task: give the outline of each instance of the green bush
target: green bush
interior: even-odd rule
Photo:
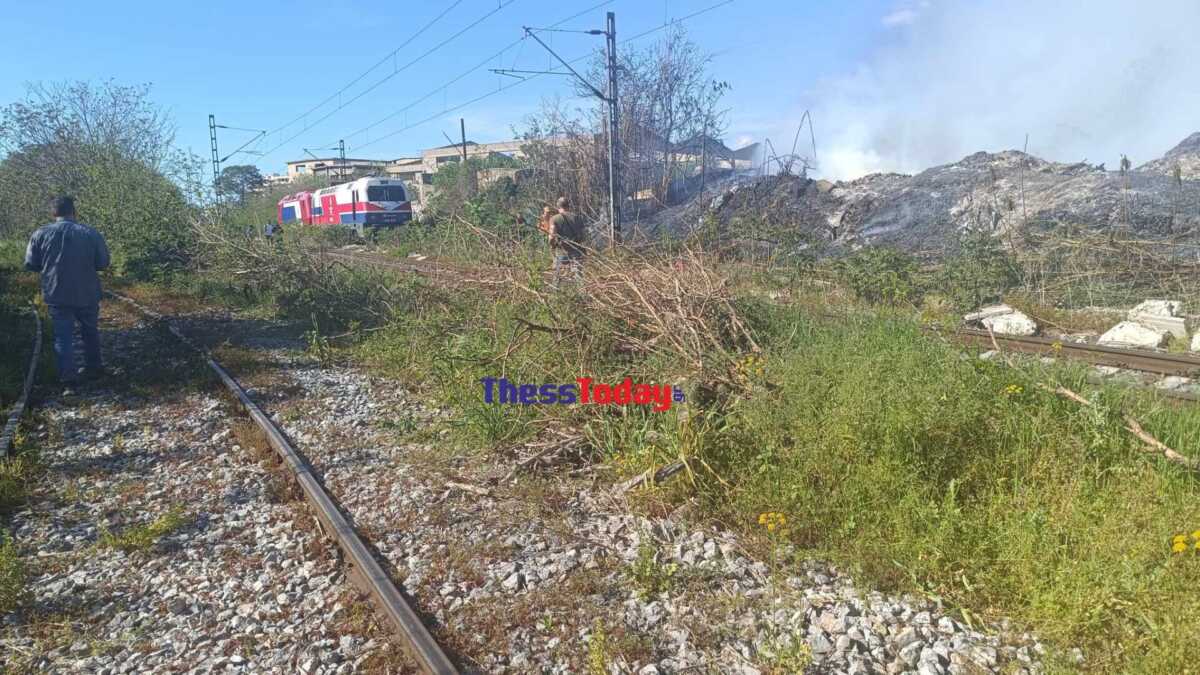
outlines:
[[[840,281],[852,290],[860,298],[868,302],[897,306],[919,301],[920,291],[917,279],[917,264],[912,256],[894,249],[882,247],[867,247],[837,262],[835,268]]]
[[[1021,280],[1019,267],[1015,260],[1002,248],[998,240],[986,232],[969,231],[961,234],[957,251],[945,259],[936,277],[936,286],[958,309],[971,309],[985,303],[999,300],[1005,292],[1017,286]]]

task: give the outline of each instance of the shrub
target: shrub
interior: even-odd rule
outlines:
[[[920,293],[916,278],[917,264],[912,256],[894,249],[882,247],[868,247],[838,262],[835,267],[840,280],[860,298],[868,302],[891,305],[909,304],[918,300]]]
[[[1017,263],[1001,246],[995,238],[986,232],[966,231],[959,237],[958,250],[944,261],[937,275],[937,287],[958,309],[971,309],[984,303],[999,300],[1003,293],[1017,286],[1021,280]]]

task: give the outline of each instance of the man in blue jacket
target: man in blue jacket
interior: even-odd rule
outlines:
[[[75,323],[79,324],[84,345],[85,359],[84,376],[93,379],[104,375],[98,329],[98,318],[101,287],[97,273],[110,265],[110,256],[104,237],[91,227],[76,222],[74,199],[64,196],[53,200],[52,209],[55,222],[42,226],[31,237],[26,251],[25,268],[40,273],[42,294],[53,323],[54,343],[60,382],[69,387],[80,381],[74,358],[74,339]]]

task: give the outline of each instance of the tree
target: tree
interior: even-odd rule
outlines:
[[[185,262],[192,236],[188,215],[191,207],[180,185],[196,172],[197,160],[173,148],[174,129],[165,112],[149,100],[149,86],[79,83],[29,85],[24,99],[0,108],[0,205],[0,236],[20,237],[48,219],[49,198],[61,193],[76,196],[80,219],[100,229],[110,241],[116,271],[141,278],[159,275]]]
[[[238,203],[244,203],[247,193],[256,191],[261,188],[264,183],[264,179],[258,168],[252,165],[231,165],[223,168],[216,182],[216,188],[220,194],[236,196]]]
[[[653,196],[660,205],[669,201],[671,188],[679,179],[703,173],[705,167],[702,158],[707,138],[720,138],[725,129],[724,116],[718,109],[729,84],[712,80],[707,73],[711,59],[687,35],[683,27],[676,27],[665,39],[647,49],[624,51],[620,56],[618,83],[620,95],[620,156],[618,160],[625,195]],[[608,190],[605,111],[599,104],[573,110],[558,101],[545,102],[542,111],[528,120],[526,149],[534,175],[532,191],[543,199],[551,199],[557,194],[573,194],[585,216],[603,217]],[[606,61],[599,55],[585,76],[592,83],[605,82]],[[576,92],[582,96],[592,95],[581,84]]]

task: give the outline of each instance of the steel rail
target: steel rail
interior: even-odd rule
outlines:
[[[23,416],[36,374],[37,365],[40,355],[43,336],[41,319],[37,312],[36,307],[31,306],[30,311],[34,319],[36,330],[33,348],[23,385],[22,391],[12,408],[2,432],[0,432],[0,458],[7,457],[22,415]]]
[[[960,328],[951,334],[962,341],[990,347],[993,340],[1003,348],[1015,352],[1054,355],[1096,364],[1167,375],[1194,377],[1200,376],[1200,358],[1184,355],[1070,342],[1038,337],[1004,336],[977,329]]]
[[[306,460],[296,451],[276,425],[248,395],[239,383],[203,348],[196,344],[166,317],[118,293],[108,292],[111,296],[132,306],[145,315],[163,324],[178,339],[201,356],[238,400],[266,436],[268,441],[292,473],[308,501],[313,507],[325,533],[331,536],[352,563],[350,570],[383,612],[403,640],[407,649],[425,672],[438,675],[458,674],[458,670],[434,639],[415,611],[402,595],[312,471]]]

